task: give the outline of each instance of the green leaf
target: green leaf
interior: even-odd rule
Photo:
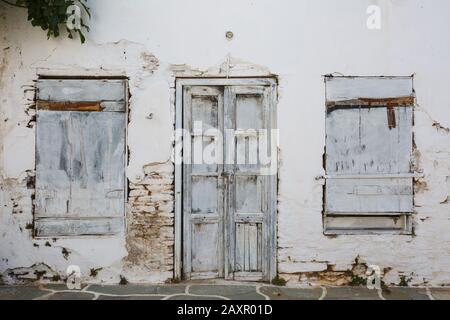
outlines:
[[[23,6],[27,7],[28,13],[27,19],[28,19],[33,27],[40,27],[42,30],[47,31],[47,38],[60,36],[60,27],[68,28],[66,26],[68,18],[67,11],[67,7],[76,3],[82,6],[87,15],[91,18],[90,8],[84,3],[88,0],[17,0],[16,3]],[[83,29],[89,32],[90,28],[81,20],[81,30],[74,30],[79,34],[81,43],[84,43],[86,39],[83,33]],[[68,31],[68,38],[73,39],[73,33]]]

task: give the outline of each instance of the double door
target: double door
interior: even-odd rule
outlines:
[[[217,85],[183,85],[183,127],[184,131],[183,154],[184,163],[183,168],[183,278],[191,279],[223,278],[233,280],[260,281],[269,281],[275,273],[274,253],[275,255],[276,170],[277,166],[275,117],[274,112],[275,88],[272,81],[263,84]]]

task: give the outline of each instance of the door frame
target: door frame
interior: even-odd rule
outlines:
[[[188,78],[178,77],[175,81],[175,130],[183,130],[183,87],[196,85],[203,86],[237,86],[241,85],[246,86],[252,85],[269,86],[271,89],[271,106],[272,114],[271,129],[277,129],[277,82],[275,78],[271,77],[259,77],[253,78],[249,77],[243,78]],[[182,164],[175,161],[175,209],[174,222],[175,226],[174,249],[174,279],[181,280],[183,275],[182,269],[183,265],[183,175]],[[277,275],[277,196],[278,192],[277,187],[279,162],[278,155],[278,138],[276,144],[277,173],[273,178],[272,189],[270,203],[271,208],[270,212],[268,229],[270,234],[268,248],[269,269],[267,273],[270,281]],[[183,144],[181,139],[174,147],[174,159],[182,159]]]

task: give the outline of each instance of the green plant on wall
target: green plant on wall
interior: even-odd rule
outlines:
[[[26,8],[28,11],[28,19],[34,27],[38,27],[47,32],[48,38],[60,36],[60,28],[66,28],[69,38],[73,39],[75,34],[78,34],[81,43],[85,43],[85,36],[83,32],[85,31],[89,32],[89,28],[85,23],[85,17],[90,18],[90,10],[86,3],[88,0],[0,0],[0,1],[16,7]]]

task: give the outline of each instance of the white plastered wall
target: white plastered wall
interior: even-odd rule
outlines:
[[[40,75],[88,76],[123,75],[130,79],[130,120],[128,135],[130,159],[127,175],[132,182],[142,178],[144,165],[168,162],[172,153],[174,78],[177,74],[196,76],[225,76],[230,69],[232,75],[249,76],[277,74],[279,83],[278,124],[280,131],[280,153],[278,227],[278,268],[280,273],[293,282],[307,278],[315,272],[327,273],[351,270],[356,258],[361,263],[378,265],[386,271],[386,283],[398,283],[401,275],[411,279],[411,284],[449,284],[450,280],[450,129],[450,43],[444,39],[450,26],[448,15],[450,4],[447,0],[386,0],[256,1],[228,0],[219,1],[91,0],[93,17],[87,43],[83,45],[67,39],[47,40],[44,32],[28,24],[25,11],[0,5],[0,202],[0,272],[45,263],[52,270],[63,273],[69,264],[79,264],[87,277],[91,268],[103,268],[98,277],[89,281],[117,282],[121,274],[134,281],[161,282],[171,277],[170,272],[157,272],[143,266],[126,270],[124,262],[128,253],[125,236],[91,239],[65,239],[55,241],[33,240],[27,225],[32,222],[32,190],[26,188],[26,182],[34,168],[34,146],[33,105],[33,82]],[[325,132],[325,100],[323,75],[335,72],[344,75],[415,75],[414,83],[417,99],[414,130],[417,160],[426,177],[416,184],[415,236],[324,236],[322,228],[322,185],[314,177],[323,174],[322,160]],[[381,30],[366,29],[366,9],[371,3],[382,7]],[[234,40],[226,40],[225,33],[233,30]],[[71,254],[66,258],[60,253],[65,247]]]

